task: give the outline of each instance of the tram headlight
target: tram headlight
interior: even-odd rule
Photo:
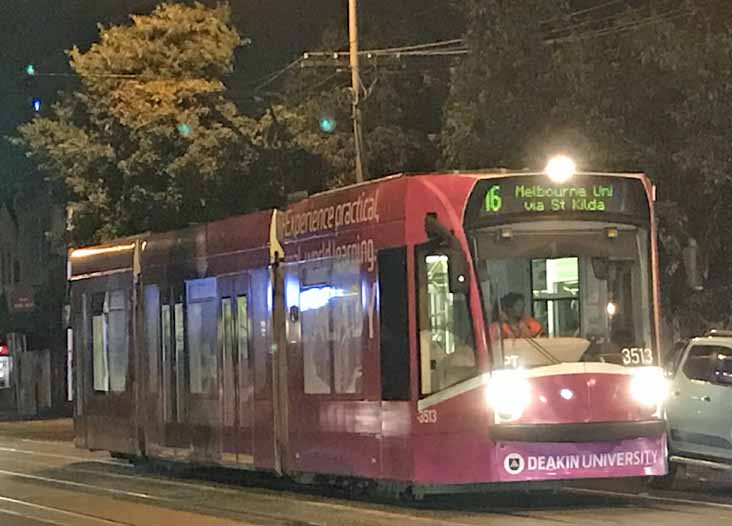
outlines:
[[[493,372],[486,381],[485,392],[486,401],[495,414],[497,422],[511,422],[519,419],[531,402],[531,386],[521,370],[499,370]]]
[[[669,388],[668,381],[665,377],[661,368],[657,367],[643,367],[634,370],[630,384],[630,389],[632,397],[641,405],[651,408],[660,406],[667,397]]]

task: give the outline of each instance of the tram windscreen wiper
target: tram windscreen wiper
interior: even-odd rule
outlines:
[[[525,340],[538,352],[547,359],[554,364],[558,364],[562,363],[561,360],[557,359],[552,353],[538,342],[534,337],[530,336],[521,336],[521,338]]]

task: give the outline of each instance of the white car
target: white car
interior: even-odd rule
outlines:
[[[670,475],[665,482],[670,483],[680,465],[703,467],[732,472],[732,331],[710,331],[707,336],[692,339],[676,357],[672,367],[672,377],[667,405],[668,432],[670,459]]]

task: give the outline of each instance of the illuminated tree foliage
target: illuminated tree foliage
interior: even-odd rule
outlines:
[[[91,242],[146,230],[162,230],[279,203],[297,181],[317,187],[318,160],[292,146],[286,135],[281,133],[273,144],[258,122],[240,114],[235,105],[227,99],[224,80],[232,71],[235,50],[245,43],[230,23],[229,7],[206,8],[202,5],[162,4],[148,16],[133,16],[131,25],[100,27],[100,38],[87,52],[74,48],[69,53],[71,67],[81,80],[80,89],[65,96],[50,113],[21,126],[16,141],[45,172],[69,204],[73,242]],[[290,176],[273,179],[269,176],[276,165]],[[298,175],[305,172],[317,175],[306,180]],[[270,149],[276,147],[279,155],[272,157]]]

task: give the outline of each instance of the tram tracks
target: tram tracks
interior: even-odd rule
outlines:
[[[303,494],[290,494],[281,497],[259,492],[252,498],[271,502],[274,506],[295,505],[309,508],[315,512],[337,512],[360,516],[360,521],[351,521],[352,524],[367,524],[362,517],[367,516],[378,522],[367,522],[375,524],[385,521],[398,524],[461,526],[475,526],[480,522],[467,522],[444,518],[425,517],[365,507],[368,503],[356,500],[352,506],[338,503],[309,500],[313,495]],[[79,468],[72,466],[59,466],[53,463],[40,461],[35,458],[23,463],[32,464],[41,468],[62,470],[68,474],[89,475],[129,481],[142,484],[158,484],[175,488],[182,488],[198,492],[204,491],[242,497],[242,490],[203,483],[193,483],[148,476],[141,474],[124,474],[92,469]],[[143,499],[148,502],[155,501],[168,506],[178,505],[182,503],[191,504],[188,500],[181,498],[172,498],[146,493],[133,492],[92,484],[87,484],[62,478],[29,474],[0,468],[0,476],[15,477],[48,484],[67,486],[92,492],[97,491],[106,492],[133,499]],[[193,505],[191,511],[242,516],[249,520],[256,519],[268,524],[273,521],[288,526],[318,526],[318,521],[296,520],[277,514],[271,514],[225,506],[216,506],[206,503]],[[462,513],[469,518],[483,522],[489,515],[493,518],[511,516],[544,523],[547,519],[509,512],[482,510],[480,513]],[[11,449],[18,454],[30,453],[34,457],[47,457],[60,460],[64,455],[21,450],[14,448],[0,448],[0,451]],[[105,467],[111,464],[117,467],[135,470],[133,465],[102,461]],[[96,463],[95,459],[70,456],[71,459],[88,463]],[[433,512],[434,510],[422,507],[415,507],[410,511]],[[557,522],[556,518],[551,522]]]
[[[274,526],[312,526],[325,523],[315,520],[292,519],[283,511],[291,507],[300,507],[297,516],[308,516],[338,513],[359,517],[357,521],[349,521],[350,524],[379,524],[386,523],[423,525],[438,524],[452,526],[475,526],[489,520],[501,524],[500,519],[519,519],[532,522],[578,524],[587,522],[557,515],[555,506],[543,507],[494,505],[496,501],[482,505],[477,500],[465,507],[420,505],[410,506],[405,512],[378,509],[379,503],[354,500],[353,505],[327,501],[305,491],[276,495],[270,494],[266,488],[249,488],[254,494],[245,492],[238,488],[207,482],[189,482],[140,473],[139,468],[126,463],[98,457],[94,455],[84,456],[50,450],[38,443],[38,450],[15,447],[0,447],[0,452],[15,456],[16,462],[22,455],[24,464],[30,464],[49,471],[60,470],[64,475],[30,474],[10,469],[0,469],[0,476],[15,477],[43,484],[53,484],[73,488],[78,491],[107,493],[113,496],[157,504],[167,507],[226,517],[236,521],[254,521],[247,524]],[[594,500],[594,504],[587,504],[586,499],[608,499],[606,507],[623,506],[628,508],[641,505],[644,510],[669,511],[686,514],[686,506],[703,506],[732,511],[732,505],[693,498],[686,498],[664,495],[636,494],[595,489],[568,488],[559,493],[580,497],[579,512],[584,506],[603,508],[602,500]],[[243,504],[247,501],[266,501],[281,512],[268,513],[251,509],[241,509],[244,505],[215,504],[215,498],[201,497],[202,493],[211,496],[240,497]],[[200,497],[193,500],[185,496],[167,497],[163,487],[194,492]],[[146,493],[110,487],[110,480],[146,487]],[[101,477],[104,483],[88,484],[72,479],[76,475],[87,477]],[[75,465],[82,462],[92,466],[99,465],[100,469]],[[328,524],[340,524],[343,522],[327,520]],[[64,461],[73,463],[59,466]],[[57,443],[62,448],[68,444]]]

